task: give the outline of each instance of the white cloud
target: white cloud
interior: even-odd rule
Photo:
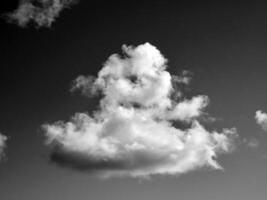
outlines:
[[[30,22],[34,22],[34,24],[38,27],[50,27],[55,20],[63,9],[67,8],[78,1],[79,0],[20,0],[20,1],[19,5],[17,9],[11,13],[8,14],[8,21],[11,22],[15,23],[22,27],[23,27],[27,26]]]
[[[1,161],[5,154],[4,155],[4,151],[6,147],[6,143],[7,137],[3,135],[0,133],[0,161]]]
[[[257,123],[261,126],[263,130],[267,131],[267,114],[261,111],[261,110],[257,110],[259,111],[256,111],[255,118]]]
[[[177,120],[186,121],[191,120],[196,117],[198,117],[203,114],[202,110],[208,105],[208,97],[206,96],[200,95],[202,96],[196,96],[189,100],[183,100],[183,101],[178,103],[169,113],[168,111],[168,118]]]
[[[203,114],[203,110],[208,104],[208,97],[203,95],[196,96],[191,99],[186,99],[180,94],[178,99],[171,99],[172,93],[181,93],[173,88],[172,77],[166,69],[167,60],[163,56],[158,49],[148,43],[135,47],[123,45],[123,52],[125,56],[121,57],[117,54],[111,55],[98,74],[96,78],[81,76],[75,80],[72,90],[81,89],[83,94],[88,95],[102,93],[103,97],[100,102],[100,108],[91,115],[84,113],[76,113],[68,123],[60,121],[56,123],[43,125],[47,139],[46,144],[52,148],[51,160],[62,166],[93,172],[103,177],[123,176],[146,177],[155,174],[170,174],[175,175],[206,166],[217,169],[221,168],[216,159],[218,154],[230,152],[233,146],[233,140],[237,135],[235,129],[225,129],[220,132],[206,130],[198,119]],[[184,129],[176,127],[175,122],[187,123],[188,127]]]

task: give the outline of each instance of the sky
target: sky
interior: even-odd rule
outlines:
[[[244,200],[262,200],[266,199],[267,169],[267,133],[266,129],[267,95],[266,67],[267,39],[267,3],[263,1],[238,2],[226,1],[179,1],[175,2],[159,0],[142,2],[138,1],[122,1],[110,2],[81,0],[77,2],[64,1],[58,6],[58,2],[42,9],[30,9],[31,15],[38,18],[24,18],[23,24],[14,17],[23,2],[6,0],[1,7],[1,46],[0,89],[1,93],[0,110],[0,199],[9,200],[61,199],[68,200],[106,199],[113,200],[123,199],[170,200],[223,200],[227,199]],[[151,79],[155,81],[151,91],[157,91],[145,97],[139,90],[127,92],[130,85],[116,89],[117,78],[128,83],[129,71],[138,77],[139,82],[150,84]],[[201,103],[196,106],[194,116],[182,115],[178,108],[180,103],[198,97]],[[129,124],[149,133],[139,140],[131,136],[127,137],[121,136],[121,132],[130,133]],[[174,75],[181,96],[173,100],[166,92],[172,91],[167,78]],[[101,130],[102,135],[95,134],[98,142],[88,143],[86,137],[96,132],[90,128],[92,124]],[[194,136],[194,132],[203,134],[199,143],[188,145],[186,134]],[[123,113],[118,105],[126,109],[132,108],[130,120],[126,123],[124,115],[115,120],[117,115]],[[121,62],[130,70],[121,74],[109,66],[120,66]],[[188,150],[178,154],[178,158],[172,157],[175,144],[179,150],[184,147]],[[166,144],[152,140],[153,131],[158,132],[160,140],[166,139]],[[132,140],[136,141],[143,149],[132,145],[131,150],[125,151]],[[177,141],[173,139],[172,131],[182,130]],[[118,77],[112,82],[107,82],[106,75]],[[144,72],[137,67],[143,63],[149,69]],[[149,122],[145,124],[137,120],[146,116]],[[186,160],[182,158],[196,158],[196,162]],[[107,127],[103,125],[103,121],[113,124]],[[196,157],[189,157],[188,153],[193,152]],[[206,130],[196,128],[197,123]],[[87,115],[75,115],[82,112]],[[77,128],[72,130],[70,124]],[[177,124],[171,122],[178,119]],[[225,137],[217,137],[216,133]],[[116,151],[112,154],[113,146]],[[70,120],[75,116],[77,120]],[[190,129],[180,128],[186,126]]]

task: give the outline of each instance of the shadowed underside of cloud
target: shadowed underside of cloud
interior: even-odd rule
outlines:
[[[199,120],[204,114],[203,110],[209,103],[208,97],[204,95],[195,96],[190,99],[186,99],[177,85],[188,84],[191,77],[186,72],[179,76],[172,76],[166,71],[167,61],[157,48],[147,43],[136,47],[123,45],[123,57],[116,54],[110,56],[96,77],[88,76],[79,76],[73,83],[72,91],[79,89],[85,96],[92,96],[100,94],[104,97],[100,101],[100,108],[91,115],[84,113],[76,113],[68,123],[60,121],[53,124],[47,124],[43,125],[47,139],[46,143],[51,149],[51,160],[59,165],[84,171],[92,172],[102,177],[126,176],[137,177],[147,177],[154,174],[169,174],[174,175],[183,173],[206,166],[217,169],[221,168],[216,159],[218,154],[230,152],[233,148],[233,140],[237,135],[235,129],[224,129],[220,132],[206,130]],[[176,123],[186,124],[185,128],[177,128]]]
[[[55,20],[63,9],[67,8],[78,1],[79,0],[20,0],[20,1],[19,5],[17,9],[11,13],[7,14],[8,20],[9,22],[18,24],[18,25],[22,27],[26,27],[30,22],[32,22],[38,27],[50,27]]]
[[[267,113],[265,113],[260,110],[259,110],[257,111],[256,112],[255,117],[257,124],[259,124],[262,128],[263,130],[267,131]]]
[[[5,154],[4,151],[6,147],[6,143],[7,137],[3,135],[0,133],[0,161],[4,158]]]

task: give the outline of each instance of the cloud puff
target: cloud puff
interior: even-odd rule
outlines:
[[[22,27],[26,27],[28,23],[33,22],[38,27],[50,27],[55,20],[63,9],[67,8],[78,1],[79,0],[20,0],[20,1],[19,5],[17,9],[11,13],[7,15],[9,23],[10,22],[15,23]]]
[[[248,147],[252,149],[257,149],[260,145],[260,143],[258,139],[254,138],[246,139],[245,137],[243,140],[243,144],[244,144]]]
[[[0,162],[2,160],[5,154],[4,155],[4,151],[6,147],[6,143],[7,137],[3,135],[0,133]]]
[[[173,87],[173,77],[166,69],[167,61],[157,48],[148,43],[135,47],[123,45],[123,57],[116,54],[110,56],[96,77],[88,76],[80,76],[73,83],[72,90],[80,89],[87,97],[101,93],[103,97],[100,101],[100,107],[93,114],[83,113],[76,113],[68,123],[60,121],[53,124],[47,124],[43,125],[47,139],[46,143],[51,149],[51,160],[59,165],[94,173],[102,177],[126,176],[137,177],[147,177],[154,174],[165,174],[176,175],[206,166],[217,169],[221,168],[216,159],[218,154],[230,152],[233,148],[233,140],[237,135],[235,129],[224,129],[220,132],[206,130],[199,119],[203,114],[203,110],[208,104],[208,97],[204,95],[197,96],[187,99],[181,94],[175,99],[171,98],[173,94],[182,92]],[[180,81],[175,82],[179,84],[189,84],[184,73],[185,78],[178,77]],[[186,128],[179,127],[179,123],[186,124]]]
[[[257,110],[259,111],[256,111],[255,118],[257,123],[261,126],[263,130],[267,131],[267,114],[261,111],[261,110]]]

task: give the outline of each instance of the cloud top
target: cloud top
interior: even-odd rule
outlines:
[[[11,13],[7,15],[9,23],[10,22],[15,23],[22,27],[26,27],[30,22],[33,22],[36,26],[37,27],[51,27],[52,24],[59,15],[62,10],[69,7],[73,4],[77,2],[79,0],[20,0],[19,5],[17,9]]]
[[[0,132],[0,162],[4,157],[5,155],[4,151],[6,147],[6,142],[7,138],[4,134],[3,136]]]
[[[217,155],[231,151],[236,133],[236,129],[224,129],[220,132],[206,130],[199,120],[203,114],[203,110],[209,103],[208,97],[204,95],[195,96],[190,99],[185,98],[179,89],[174,87],[173,83],[176,79],[176,84],[189,84],[188,73],[183,73],[182,77],[171,76],[167,69],[167,61],[158,49],[149,43],[145,43],[136,47],[123,45],[123,57],[116,54],[110,56],[96,77],[88,76],[79,76],[73,83],[72,91],[80,89],[85,96],[93,96],[101,93],[103,97],[100,101],[100,108],[90,115],[86,113],[76,113],[68,123],[60,121],[53,124],[47,124],[43,125],[47,139],[46,143],[51,149],[51,160],[59,165],[71,168],[94,173],[102,177],[127,176],[134,177],[146,177],[156,174],[163,174],[176,175],[206,166],[217,169],[221,168],[217,161]],[[187,129],[179,127],[179,123],[186,124]]]
[[[259,124],[262,128],[263,130],[267,131],[267,114],[260,110],[256,111],[255,117],[257,124]]]

